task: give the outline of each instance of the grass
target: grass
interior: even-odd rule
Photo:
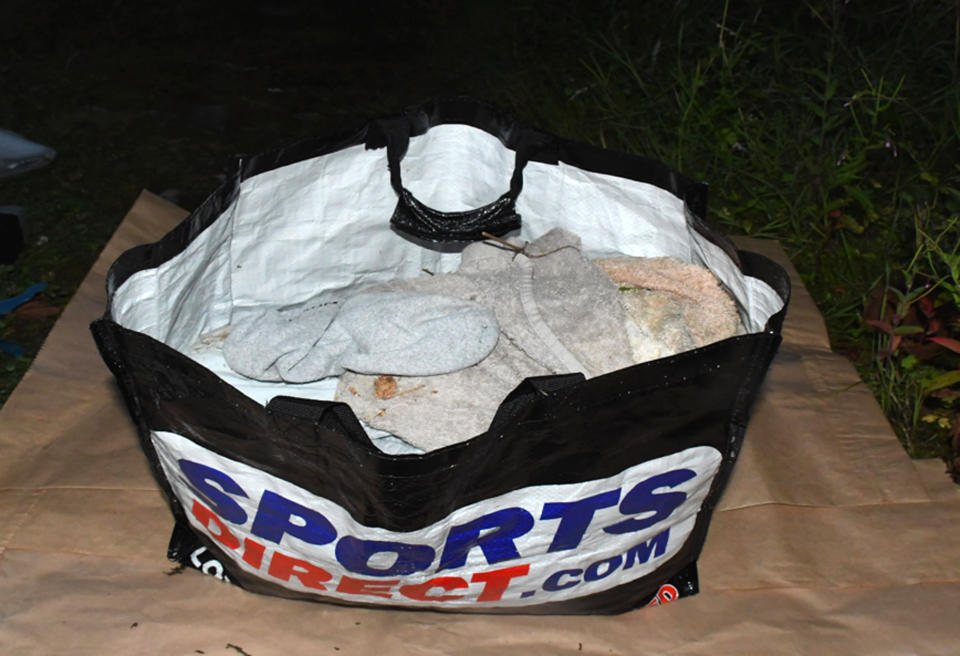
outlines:
[[[16,266],[0,269],[0,294],[9,295],[40,279],[49,283],[48,302],[62,307],[141,187],[175,190],[180,204],[191,209],[216,185],[225,163],[234,153],[255,152],[296,138],[327,133],[433,95],[464,93],[493,100],[530,124],[581,141],[653,156],[711,184],[709,221],[731,233],[773,238],[782,241],[827,321],[833,347],[853,360],[912,457],[942,457],[958,477],[960,356],[953,347],[960,334],[960,229],[960,9],[955,2],[863,3],[815,0],[775,7],[767,3],[697,3],[681,0],[632,3],[560,1],[548,5],[529,1],[453,7],[424,1],[392,3],[388,9],[318,7],[316,3],[243,1],[224,11],[176,2],[160,8],[113,6],[89,15],[67,2],[32,3],[31,21],[0,46],[9,63],[0,65],[0,84],[22,90],[18,101],[0,108],[0,123],[59,149],[60,159],[49,169],[0,183],[0,199],[27,206],[33,216],[31,244]],[[0,339],[17,339],[33,354],[50,324],[7,319],[0,323]],[[0,361],[0,399],[5,398],[30,361]]]

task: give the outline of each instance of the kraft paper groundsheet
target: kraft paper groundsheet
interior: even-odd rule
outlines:
[[[740,246],[774,258],[789,269],[795,286],[781,345],[756,404],[736,471],[715,515],[699,565],[701,593],[694,597],[617,616],[490,616],[353,608],[259,596],[193,571],[177,572],[164,556],[173,522],[139,447],[123,402],[91,339],[87,324],[104,312],[104,278],[109,265],[124,249],[159,238],[185,216],[185,211],[145,192],[141,195],[62,316],[27,375],[0,412],[0,654],[249,654],[468,654],[798,653],[955,654],[960,638],[960,492],[944,474],[941,462],[911,462],[898,444],[881,411],[848,362],[830,351],[822,318],[777,243],[745,239]]]

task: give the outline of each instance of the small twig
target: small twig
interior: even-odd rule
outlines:
[[[179,563],[164,573],[168,576],[177,575],[181,573],[185,570],[185,566],[183,563]]]
[[[526,243],[521,247],[511,243],[488,232],[484,231],[480,233],[486,238],[504,246],[509,249],[521,254],[528,244]]]
[[[480,232],[485,238],[493,241],[515,252],[514,259],[518,255],[522,254],[529,258],[538,258],[547,256],[568,248],[579,250],[576,246],[570,244],[562,246],[544,253],[536,254],[527,253],[526,249],[531,243],[525,242],[523,246],[518,246],[487,232]]]
[[[392,376],[380,376],[374,382],[374,395],[378,398],[384,400],[390,399],[400,395],[405,394],[424,388],[427,385],[423,384],[402,391],[398,391],[398,384],[396,379]]]
[[[413,392],[426,387],[425,383],[402,391],[395,392],[394,397]]]

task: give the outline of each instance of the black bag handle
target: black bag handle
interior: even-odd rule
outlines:
[[[366,147],[379,147],[386,146],[391,185],[397,194],[398,202],[390,221],[394,229],[423,240],[437,242],[482,240],[485,233],[499,236],[521,227],[521,218],[514,206],[523,185],[523,171],[532,154],[545,145],[544,134],[519,126],[515,120],[492,106],[470,99],[433,100],[408,109],[402,116],[375,121],[376,130],[368,138]],[[465,211],[443,212],[432,208],[419,201],[402,183],[401,162],[406,153],[411,137],[423,134],[435,125],[462,123],[487,131],[516,153],[509,189],[494,201],[481,207]]]

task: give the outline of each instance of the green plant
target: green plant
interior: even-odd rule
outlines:
[[[950,217],[934,235],[923,229],[933,213],[929,207],[917,212],[916,249],[910,261],[899,269],[891,268],[867,298],[864,322],[877,331],[872,345],[870,362],[861,364],[861,371],[911,456],[944,456],[950,464],[953,477],[960,482],[960,382],[960,288],[960,243],[956,240],[959,217]]]
[[[901,74],[893,85],[883,74],[870,73],[862,56],[845,52],[834,20],[821,40],[829,45],[814,52],[794,31],[795,24],[764,24],[743,16],[734,17],[728,2],[716,16],[716,39],[705,48],[701,32],[694,42],[686,19],[680,18],[675,43],[641,51],[613,34],[597,37],[586,65],[594,81],[591,94],[582,94],[596,103],[603,120],[602,144],[654,155],[711,184],[711,218],[732,233],[778,239],[784,243],[826,314],[847,315],[848,324],[856,325],[849,312],[863,291],[856,284],[875,278],[883,269],[875,247],[893,231],[905,209],[895,201],[904,169],[912,163],[903,157],[898,128],[907,109],[901,95],[906,80]]]

